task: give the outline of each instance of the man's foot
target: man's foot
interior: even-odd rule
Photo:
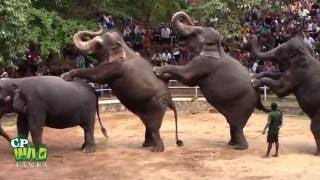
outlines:
[[[269,158],[271,156],[268,155],[266,155],[261,158]]]
[[[274,154],[273,157],[279,157],[279,155],[278,154]]]

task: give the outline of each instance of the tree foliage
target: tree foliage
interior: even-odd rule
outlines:
[[[71,39],[74,33],[80,30],[87,29],[93,29],[97,28],[96,24],[97,14],[102,12],[103,13],[121,18],[134,18],[145,22],[148,24],[155,24],[168,21],[174,12],[186,6],[185,1],[181,0],[92,0],[79,0],[75,1],[65,0],[1,0],[0,4],[0,63],[7,63],[22,57],[23,59],[30,43],[34,42],[40,45],[41,53],[44,60],[51,53],[59,52],[67,44],[71,43]]]
[[[224,35],[229,37],[238,35],[242,26],[242,21],[243,23],[245,17],[248,10],[254,6],[260,7],[264,11],[268,11],[274,13],[278,13],[282,11],[286,7],[291,4],[297,1],[295,0],[236,0],[238,1],[230,0],[205,0],[197,6],[193,6],[187,10],[196,17],[200,17],[199,20],[203,22],[211,18],[217,18],[220,20],[216,24],[216,28]]]

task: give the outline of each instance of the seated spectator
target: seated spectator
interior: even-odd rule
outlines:
[[[168,51],[170,50],[166,50],[163,54],[162,52],[162,59],[161,57],[162,62],[161,65],[169,64],[169,63],[172,58],[172,56],[170,52]]]
[[[156,66],[161,66],[162,55],[158,50],[152,57],[152,62],[151,60],[152,64],[154,64]]]
[[[175,47],[173,51],[174,63],[172,64],[178,64],[179,60],[180,62],[181,56],[180,49],[177,47]]]

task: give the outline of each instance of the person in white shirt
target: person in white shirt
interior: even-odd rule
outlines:
[[[300,17],[306,17],[309,13],[310,12],[306,9],[301,8],[298,13]]]
[[[309,32],[313,31],[313,26],[314,26],[313,22],[308,22],[307,27],[307,31],[309,31]]]
[[[255,73],[256,73],[258,66],[258,61],[255,61],[252,67],[252,71]]]
[[[165,51],[162,55],[162,65],[166,64],[170,63],[168,62],[172,59],[172,55],[171,54],[167,49],[166,52]]]
[[[313,46],[315,42],[313,38],[309,36],[311,35],[307,34],[306,35],[305,39],[304,37],[304,42],[311,48],[313,48]]]
[[[132,32],[132,31],[129,25],[125,28],[125,29],[123,33],[124,37],[124,39],[128,40]]]
[[[170,39],[171,31],[169,27],[165,27],[161,29],[161,36],[162,40],[166,43],[170,43]]]

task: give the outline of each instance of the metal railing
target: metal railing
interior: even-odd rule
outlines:
[[[198,97],[202,96],[201,91],[199,86],[192,87],[186,86],[181,86],[173,85],[172,87],[172,84],[178,84],[178,81],[174,80],[170,80],[169,83],[169,89],[177,89],[179,90],[190,89],[192,90],[193,88],[193,92],[191,96],[194,97],[198,98]],[[112,89],[108,88],[103,88],[104,87],[108,86],[106,85],[101,85],[102,88],[101,88],[96,88],[95,91],[98,92],[103,93],[100,95],[104,96],[104,92],[107,92],[112,93]],[[263,100],[266,101],[267,99],[267,90],[270,89],[266,86],[263,87],[261,87],[259,88],[263,90]],[[94,87],[95,87],[95,84],[91,83],[89,84]],[[175,94],[176,93],[172,93],[174,97]],[[108,96],[112,96],[111,94]],[[188,95],[190,95],[189,93]]]

